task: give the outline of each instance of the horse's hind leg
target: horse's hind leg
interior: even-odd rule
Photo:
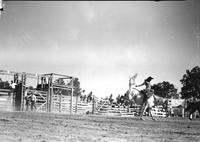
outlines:
[[[192,116],[193,113],[189,113],[189,118],[191,121],[193,117]]]
[[[193,109],[189,111],[189,119],[192,120],[192,114],[197,110]]]

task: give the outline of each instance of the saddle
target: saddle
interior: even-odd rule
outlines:
[[[145,94],[144,101],[145,103],[149,97],[150,98],[154,93],[154,90],[152,88],[149,93],[146,91],[143,92],[144,96]]]
[[[146,91],[146,96],[149,98],[150,97],[154,94],[154,90],[152,88],[149,93],[147,92]]]

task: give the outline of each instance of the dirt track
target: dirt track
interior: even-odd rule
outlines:
[[[148,142],[153,141],[163,142],[180,141],[200,141],[200,120],[188,121],[190,120],[179,118],[158,118],[158,121],[154,122],[150,118],[146,117],[146,121],[142,121],[137,117],[132,118],[122,117],[99,116],[89,115],[65,115],[42,113],[35,113],[13,112],[0,112],[0,142],[57,142],[93,142],[91,141],[100,142],[109,142],[144,141]]]

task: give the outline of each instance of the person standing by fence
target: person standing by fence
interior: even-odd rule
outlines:
[[[17,84],[12,81],[11,82],[10,86],[11,88],[11,92],[13,95],[14,97],[15,89]],[[9,96],[10,98],[10,93]]]
[[[26,111],[28,111],[30,103],[30,98],[31,100],[30,95],[26,95],[25,98],[26,103],[25,101],[26,109]]]
[[[31,97],[31,110],[32,112],[34,107],[36,111],[37,107],[36,109],[36,103],[37,99],[34,93],[36,92],[32,92]]]
[[[11,86],[12,90],[14,90],[16,85],[17,84],[12,81],[11,82]]]

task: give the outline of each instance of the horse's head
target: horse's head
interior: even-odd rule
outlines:
[[[131,85],[135,84],[135,80],[137,76],[137,72],[134,76],[130,77],[129,78],[129,83],[133,84]]]

